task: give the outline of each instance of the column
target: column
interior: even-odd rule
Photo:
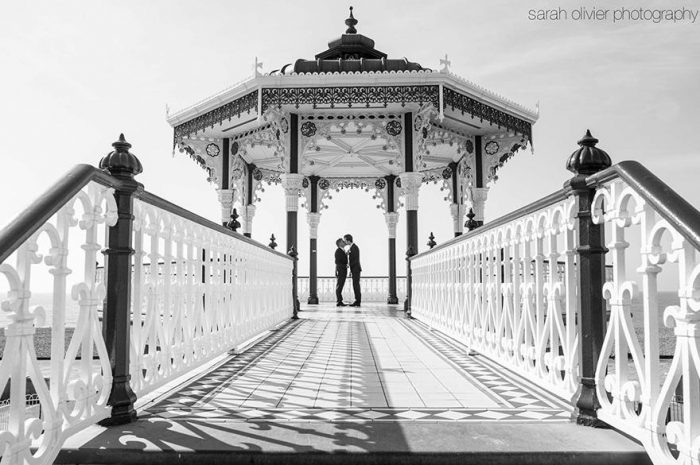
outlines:
[[[302,186],[304,176],[296,173],[285,173],[281,175],[281,184],[285,191],[287,218],[287,251],[291,250],[292,246],[297,248],[297,218],[299,202],[299,195],[303,187]]]
[[[400,175],[401,184],[405,194],[405,199],[404,203],[406,208],[407,224],[407,249],[406,256],[409,257],[418,253],[418,237],[417,226],[418,220],[417,216],[419,193],[423,177],[421,173],[409,172]],[[410,277],[411,273],[410,266],[410,262],[407,261],[407,297],[404,306],[406,311],[410,313],[410,297],[411,293],[410,286]]]
[[[318,213],[318,186],[319,176],[313,175],[308,177],[310,185],[310,195],[308,201],[308,206],[309,212],[307,215],[307,220],[309,227],[309,231],[310,243],[309,248],[310,252],[309,269],[309,291],[308,304],[318,304],[317,279],[317,241],[318,227],[320,220],[320,213]]]
[[[471,190],[472,206],[475,216],[475,220],[479,226],[484,225],[485,204],[489,188],[485,187],[472,187]]]
[[[462,194],[460,190],[460,186],[458,168],[458,163],[453,162],[448,165],[451,170],[451,177],[450,179],[452,195],[452,203],[450,206],[450,210],[453,221],[453,229],[455,237],[462,235],[463,231],[463,218],[466,211],[463,202]]]
[[[455,237],[459,236],[463,234],[463,220],[466,210],[464,205],[457,203],[452,203],[450,206],[450,210],[453,221],[453,229]]]
[[[317,288],[317,241],[318,227],[320,220],[321,214],[316,212],[309,212],[307,215],[307,221],[309,226],[310,246],[309,280],[309,291],[308,304],[318,304],[319,302]]]
[[[256,206],[252,204],[245,205],[243,221],[243,227],[244,235],[250,238],[252,235],[252,229],[253,221],[256,211]]]
[[[222,188],[217,191],[219,201],[221,205],[221,214],[222,222],[223,226],[226,226],[230,219],[231,212],[233,207],[235,190],[231,189],[224,189]]]
[[[399,216],[400,215],[396,212],[391,211],[384,214],[388,230],[388,243],[389,263],[388,267],[389,285],[387,303],[390,304],[398,304],[397,289],[396,266],[396,232]]]
[[[253,173],[256,168],[255,164],[247,164],[247,188],[245,189],[246,195],[241,213],[243,217],[243,232],[245,236],[250,238],[252,234],[252,222],[255,212],[254,200],[255,196],[254,188],[255,184],[253,177]]]

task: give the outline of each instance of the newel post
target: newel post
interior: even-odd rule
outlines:
[[[288,255],[292,258],[293,262],[292,277],[292,286],[293,308],[293,314],[292,319],[298,319],[298,313],[300,305],[298,298],[298,253],[295,245],[292,245],[289,251],[288,250]]]
[[[581,147],[571,155],[567,162],[567,169],[576,175],[565,183],[564,187],[570,189],[577,199],[578,253],[578,286],[580,310],[581,354],[581,390],[576,405],[578,409],[577,423],[585,426],[604,427],[604,423],[597,418],[597,410],[601,407],[596,393],[596,382],[595,375],[597,363],[602,349],[605,331],[605,303],[602,290],[605,279],[605,254],[607,250],[604,245],[604,229],[602,225],[592,223],[592,205],[596,189],[586,186],[586,178],[611,166],[611,160],[607,153],[595,146],[599,141],[588,132],[578,143]]]
[[[407,317],[411,318],[411,314],[412,284],[412,272],[411,259],[416,253],[412,246],[409,244],[406,254],[407,269],[406,280],[406,298],[404,304],[404,310]]]
[[[114,193],[118,211],[118,221],[108,231],[108,246],[105,251],[106,289],[103,317],[103,334],[110,360],[113,379],[108,403],[112,408],[111,417],[104,420],[99,424],[106,425],[124,424],[135,420],[137,416],[134,407],[136,396],[130,386],[130,341],[131,325],[130,304],[133,247],[132,240],[132,230],[134,218],[133,205],[134,193],[144,187],[133,178],[144,170],[138,158],[129,152],[131,146],[121,133],[118,141],[113,143],[114,150],[100,160],[99,167],[120,181]]]

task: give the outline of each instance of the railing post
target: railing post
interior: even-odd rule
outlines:
[[[581,147],[571,155],[567,162],[567,169],[575,173],[574,177],[565,183],[565,188],[570,188],[577,199],[578,210],[576,214],[578,230],[578,289],[580,302],[581,360],[581,389],[576,405],[579,411],[577,419],[578,424],[597,427],[606,427],[605,423],[597,418],[597,410],[601,407],[596,394],[595,372],[602,348],[605,330],[605,303],[602,290],[605,279],[605,254],[607,250],[604,245],[604,227],[592,222],[592,204],[596,189],[586,186],[586,177],[611,166],[611,160],[607,153],[595,147],[598,141],[588,132],[578,143]],[[550,262],[550,273],[555,271]]]
[[[130,386],[130,350],[131,316],[130,308],[131,292],[132,256],[134,252],[132,241],[132,230],[134,218],[133,207],[134,193],[144,187],[133,178],[143,171],[138,158],[129,152],[131,146],[121,133],[119,140],[111,145],[116,149],[100,160],[99,167],[120,181],[119,187],[115,189],[114,194],[118,210],[118,219],[115,225],[109,228],[108,237],[108,248],[104,251],[107,288],[103,316],[103,334],[110,361],[113,379],[112,386],[108,402],[112,409],[111,417],[104,420],[99,424],[106,425],[124,424],[135,420],[137,416],[134,407],[136,396]]]
[[[296,250],[296,246],[292,245],[292,246],[288,252],[288,255],[293,259],[292,282],[293,306],[293,314],[292,319],[298,319],[298,313],[300,305],[298,298],[298,253]]]
[[[404,303],[404,311],[406,312],[406,316],[410,318],[411,316],[411,304],[412,292],[411,288],[412,284],[412,274],[411,259],[416,253],[413,248],[413,247],[409,245],[406,254],[407,269],[406,278],[406,299]]]

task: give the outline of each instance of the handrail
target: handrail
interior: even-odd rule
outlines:
[[[72,168],[58,181],[43,193],[12,221],[0,231],[0,262],[4,261],[23,243],[30,237],[54,214],[86,185],[91,181],[113,188],[118,188],[122,186],[122,181],[95,167],[87,164],[79,164]],[[243,235],[235,233],[219,224],[207,219],[165,200],[158,196],[147,191],[139,190],[135,195],[143,201],[182,217],[220,233],[225,234],[291,260],[287,255],[273,250]]]
[[[92,180],[106,186],[115,188],[121,186],[121,181],[90,165],[80,164],[71,169],[57,182],[48,189],[4,228],[0,232],[0,262],[2,262],[33,234],[54,214],[67,202],[86,185]]]
[[[513,212],[509,213],[474,230],[450,239],[445,242],[435,246],[431,249],[413,256],[408,259],[411,260],[421,257],[461,241],[467,240],[486,231],[495,228],[512,221],[520,217],[525,216],[560,201],[565,199],[569,194],[571,190],[563,188],[548,195]]]
[[[292,261],[290,256],[274,250],[248,237],[230,230],[221,225],[196,214],[147,191],[136,192],[136,197],[145,202],[176,215],[194,222],[200,225],[213,230],[219,233],[230,236],[254,246]]]
[[[389,278],[389,276],[385,275],[363,275],[362,274],[361,279]],[[336,276],[327,275],[323,275],[323,276],[320,275],[316,277],[319,279],[332,278],[336,278]],[[307,275],[303,275],[305,276],[298,276],[299,279],[307,279],[311,278]],[[404,275],[397,275],[396,278],[399,279],[404,279],[407,277]]]
[[[621,178],[645,200],[687,240],[697,249],[700,249],[700,212],[659,178],[637,161],[623,161],[602,171],[588,177],[585,183],[590,187],[596,187],[615,178]]]

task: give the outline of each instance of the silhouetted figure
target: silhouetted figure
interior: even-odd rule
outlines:
[[[350,306],[359,307],[361,304],[361,298],[360,277],[362,269],[360,263],[360,251],[358,246],[354,244],[352,235],[346,234],[344,237],[345,242],[350,246],[348,250],[348,258],[352,281],[355,300]]]
[[[336,289],[337,307],[347,306],[343,302],[342,293],[347,275],[348,262],[348,258],[344,248],[346,244],[342,238],[338,238],[336,242],[337,248],[335,252],[335,273],[337,281],[336,284]]]

